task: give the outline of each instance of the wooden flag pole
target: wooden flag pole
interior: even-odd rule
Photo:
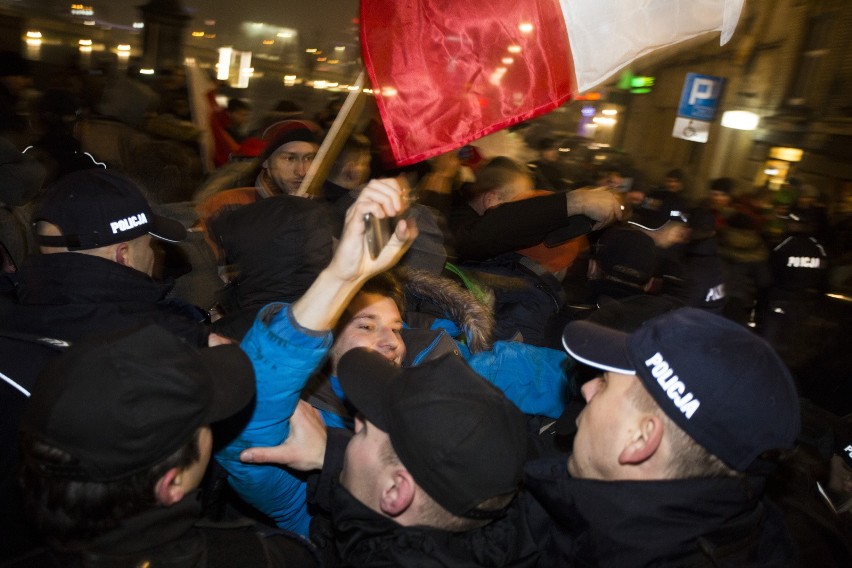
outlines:
[[[365,103],[365,96],[362,92],[365,80],[365,74],[363,69],[358,76],[353,87],[358,87],[350,91],[345,101],[323,141],[315,157],[298,190],[294,195],[301,196],[317,194],[320,187],[327,177],[332,165],[337,158],[344,144],[352,132],[359,118]]]

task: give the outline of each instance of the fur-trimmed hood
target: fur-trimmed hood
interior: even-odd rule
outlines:
[[[435,318],[451,320],[464,335],[469,349],[474,353],[491,349],[493,345],[493,332],[495,323],[492,305],[487,305],[477,299],[475,295],[461,284],[449,277],[414,268],[400,267],[395,271],[402,284],[406,297],[406,307],[405,320],[412,327],[430,327]]]

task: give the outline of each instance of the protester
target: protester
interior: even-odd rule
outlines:
[[[459,265],[470,276],[485,282],[494,290],[496,323],[495,338],[503,340],[513,339],[545,347],[558,347],[558,335],[565,323],[557,316],[567,300],[561,283],[580,253],[587,248],[588,242],[581,232],[575,237],[556,242],[542,243],[506,251],[491,258],[464,262]],[[506,203],[515,203],[550,194],[548,191],[533,189],[534,180],[526,166],[504,157],[492,159],[477,172],[477,178],[468,192],[468,205],[482,216]]]
[[[231,155],[239,150],[240,144],[244,137],[243,129],[249,121],[251,106],[241,99],[231,98],[226,108],[217,110],[211,115],[210,123],[214,141],[214,149],[213,162],[216,167],[223,165],[229,160]]]
[[[370,213],[381,218],[400,214],[405,208],[399,184],[393,180],[373,180],[364,188],[348,213],[343,235],[331,261],[295,304],[272,303],[261,311],[240,344],[253,361],[257,381],[257,400],[248,425],[234,441],[217,453],[216,459],[230,474],[229,482],[237,492],[281,526],[307,536],[310,518],[305,507],[304,484],[284,470],[276,468],[255,468],[240,463],[239,452],[250,445],[275,445],[287,438],[289,421],[305,383],[324,358],[332,342],[331,331],[365,280],[395,263],[416,235],[416,229],[404,220],[399,222],[390,241],[375,260],[366,250],[364,214]]]
[[[451,351],[457,356],[464,349],[440,331],[424,331],[428,337],[413,337],[403,332],[401,294],[393,280],[382,274],[358,285],[352,296],[322,294],[318,284],[336,264],[345,262],[349,242],[364,234],[363,211],[379,189],[398,187],[393,180],[369,183],[347,215],[348,224],[331,264],[293,307],[301,306],[308,296],[334,315],[334,342],[330,345],[319,344],[312,350],[289,348],[305,342],[301,328],[281,325],[273,332],[260,333],[257,321],[242,341],[253,360],[263,361],[264,368],[256,367],[259,387],[257,408],[245,431],[216,458],[230,473],[229,482],[239,495],[283,527],[307,535],[310,516],[306,507],[304,483],[281,469],[247,467],[238,460],[239,451],[250,445],[279,443],[286,437],[287,409],[293,407],[300,394],[322,410],[325,422],[334,427],[352,426],[351,402],[344,395],[337,376],[339,360],[354,347],[368,347],[398,365],[406,361],[414,365]],[[550,350],[534,353],[531,346],[507,343],[496,345],[490,351],[467,355],[473,367],[508,394],[526,412],[559,415],[564,404],[565,378],[563,354]],[[329,373],[309,381],[327,351],[329,355]],[[407,355],[406,337],[410,338],[412,351]],[[258,316],[262,320],[271,308],[267,307]],[[363,252],[359,250],[352,256],[356,261]],[[300,326],[312,329],[299,319]],[[288,380],[281,381],[282,371]]]
[[[800,429],[799,401],[791,375],[770,346],[739,325],[702,310],[684,308],[656,317],[629,335],[589,322],[572,322],[565,330],[564,342],[570,356],[604,372],[581,387],[588,404],[578,418],[572,456],[534,462],[526,467],[525,486],[553,523],[537,535],[542,546],[543,565],[667,566],[706,565],[768,566],[789,564],[795,552],[777,510],[762,497],[767,473],[780,453],[793,447]]]
[[[500,254],[536,245],[540,243],[553,244],[588,233],[592,229],[599,229],[622,217],[622,210],[618,200],[608,191],[601,189],[580,189],[565,193],[559,193],[508,203],[490,209],[482,196],[453,209],[448,216],[456,257],[461,260],[482,260],[492,258]]]
[[[293,302],[301,296],[332,258],[332,226],[327,210],[321,203],[288,195],[278,195],[220,215],[212,223],[212,233],[224,252],[224,262],[229,267],[228,285],[218,293],[217,306],[223,317],[213,324],[214,331],[240,341],[251,326],[258,311],[271,302]]]
[[[313,122],[299,120],[287,120],[271,125],[261,136],[267,143],[265,150],[257,160],[252,187],[241,187],[216,193],[200,202],[197,207],[203,231],[211,248],[221,258],[221,252],[216,242],[209,235],[209,223],[224,211],[240,207],[274,195],[283,194],[293,194],[297,192],[319,147],[319,129]]]

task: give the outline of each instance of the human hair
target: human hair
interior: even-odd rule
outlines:
[[[385,271],[372,277],[364,283],[359,292],[365,294],[375,294],[390,298],[395,304],[402,315],[405,311],[405,299],[404,290],[401,282],[394,272],[390,271]]]
[[[638,379],[630,388],[628,395],[637,410],[648,413],[652,413],[660,418],[663,424],[663,429],[667,434],[671,449],[672,458],[667,466],[667,476],[671,479],[706,478],[721,477],[735,477],[741,475],[726,465],[716,456],[709,452],[694,440],[682,429],[670,419]]]
[[[494,519],[476,519],[455,515],[447,510],[433,499],[423,489],[419,487],[422,497],[418,513],[419,525],[452,532],[463,532],[473,530],[487,525]],[[508,507],[518,492],[513,491],[488,498],[475,506],[474,510],[485,511],[497,511]],[[381,464],[391,466],[404,466],[395,451],[389,439],[386,439],[380,451]]]
[[[242,110],[246,111],[250,111],[251,109],[250,105],[244,101],[238,98],[230,98],[228,102],[227,109],[228,112],[233,112]]]
[[[469,201],[491,191],[497,190],[502,201],[510,200],[513,196],[509,194],[511,182],[520,177],[531,179],[531,174],[526,166],[506,156],[498,156],[488,161],[476,174],[476,180],[467,190],[466,198]]]
[[[353,134],[345,142],[337,158],[331,166],[328,177],[332,179],[340,176],[343,170],[347,164],[360,158],[361,156],[370,154],[371,147],[369,139],[365,136],[360,134]]]
[[[22,462],[19,472],[19,481],[23,489],[28,513],[40,533],[50,545],[72,550],[95,538],[112,530],[124,520],[156,506],[155,484],[170,468],[186,468],[200,459],[199,429],[189,442],[162,461],[142,471],[114,481],[84,481],[45,474],[43,466],[73,465],[77,461],[70,454],[31,435],[24,435],[21,440]]]

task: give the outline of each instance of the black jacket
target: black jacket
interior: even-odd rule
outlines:
[[[157,323],[196,346],[206,345],[208,332],[199,322],[202,313],[190,305],[164,299],[168,289],[167,285],[159,284],[141,272],[98,257],[73,253],[28,256],[17,273],[0,277],[0,289],[5,292],[0,310],[0,370],[8,379],[0,390],[0,411],[3,415],[0,425],[0,500],[5,506],[0,521],[4,541],[0,546],[0,557],[28,548],[31,544],[20,506],[15,505],[19,497],[13,480],[17,461],[17,431],[26,401],[38,375],[46,364],[71,343],[88,334],[102,334],[149,322]],[[11,534],[5,527],[13,527]]]
[[[451,532],[423,527],[405,527],[388,518],[382,516],[362,504],[338,483],[346,445],[351,434],[343,430],[330,429],[323,470],[309,480],[308,495],[309,503],[329,513],[329,517],[315,515],[311,528],[311,539],[321,549],[326,566],[391,567],[531,567],[536,565],[538,554],[534,541],[524,519],[525,511],[518,499],[504,516],[484,527],[464,532]]]
[[[42,549],[9,564],[9,568],[38,567],[49,568],[53,566],[89,568],[115,568],[131,566],[146,566],[153,568],[268,567],[307,567],[319,565],[315,550],[299,536],[275,529],[261,528],[252,521],[242,518],[220,523],[198,521],[201,511],[200,492],[196,490],[171,507],[158,507],[126,520],[117,528],[86,544],[84,551],[71,553],[55,550]]]
[[[576,215],[569,217],[567,210],[567,199],[563,192],[503,204],[488,210],[482,217],[466,203],[449,211],[448,220],[454,242],[456,257],[459,261],[489,259],[501,254],[532,246],[545,241],[562,242],[589,232],[591,225],[586,217]]]
[[[689,243],[683,250],[680,256],[665,266],[663,291],[683,301],[685,305],[704,309],[712,312],[721,314],[726,300],[721,260],[718,253],[718,243],[715,238],[708,238]]]
[[[616,566],[625,568],[650,566],[705,567],[772,567],[793,566],[794,549],[780,513],[772,504],[761,498],[763,480],[750,477],[748,489],[739,478],[719,478],[653,481],[605,481],[573,479],[567,471],[565,458],[555,458],[528,463],[525,474],[526,486],[532,499],[527,503],[542,553],[541,566]]]
[[[0,324],[3,328],[27,333],[40,334],[72,342],[88,334],[105,333],[146,323],[156,323],[195,346],[206,346],[208,331],[201,323],[204,314],[195,307],[177,300],[166,300],[170,285],[157,282],[141,272],[102,258],[78,253],[56,253],[27,257],[16,275],[9,275],[4,287],[7,294],[12,286],[18,302],[5,305],[0,316]]]
[[[220,215],[211,224],[211,231],[225,253],[226,262],[236,267],[238,274],[225,290],[220,299],[225,316],[214,324],[213,330],[238,340],[247,333],[260,309],[272,302],[292,302],[301,297],[332,258],[332,224],[326,207],[318,202],[288,195],[277,195]]]

